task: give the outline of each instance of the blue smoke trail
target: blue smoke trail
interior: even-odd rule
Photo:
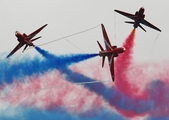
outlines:
[[[119,109],[134,112],[132,113],[138,114],[147,113],[145,112],[151,111],[153,110],[155,106],[154,105],[154,101],[148,100],[141,100],[138,98],[132,98],[127,96],[116,89],[117,88],[112,87],[110,88],[106,86],[102,83],[97,83],[93,84],[85,84],[84,86],[91,91],[92,91],[101,96],[112,106],[114,106]],[[95,80],[83,75],[76,72],[74,72],[70,70],[65,66],[61,66],[63,67],[59,67],[60,72],[61,72],[67,75],[66,77],[69,81],[74,83],[81,82],[91,82],[95,81]],[[54,60],[55,58],[56,57],[43,50],[39,49],[39,50],[37,49],[40,53],[50,61]],[[56,67],[57,69],[59,68],[57,67]]]
[[[48,59],[48,62],[49,61],[50,61],[52,65],[53,63],[54,68],[58,68],[57,69],[64,67],[68,67],[68,65],[69,65],[80,62],[84,60],[92,58],[98,56],[98,54],[77,54],[63,55],[59,56],[51,54],[48,52],[38,47],[35,47],[36,50],[44,57]],[[47,58],[51,58],[49,59]]]
[[[62,120],[75,120],[76,118],[76,116],[75,116],[71,114],[70,114],[64,110],[60,109],[58,109],[51,111],[46,111],[33,108],[18,108],[20,113],[17,113],[20,115],[9,116],[11,115],[3,115],[5,114],[0,115],[0,118],[3,120],[51,120],[55,119]]]
[[[99,54],[77,54],[59,55],[59,56],[51,54],[46,51],[39,48],[40,47],[35,47],[37,51],[41,53],[45,58],[51,58],[49,59],[41,59],[38,57],[31,58],[30,56],[25,56],[23,59],[15,61],[12,64],[10,60],[7,60],[9,59],[0,62],[0,84],[5,83],[12,83],[14,78],[15,79],[22,81],[23,77],[28,76],[34,75],[43,74],[47,71],[53,70],[54,69],[58,69],[64,67],[68,67],[68,66],[82,61],[96,56]]]
[[[16,120],[20,119],[29,120],[49,120],[53,119],[60,120],[104,120],[102,119],[111,120],[113,119],[118,120],[124,120],[126,119],[122,116],[112,111],[108,110],[104,108],[99,110],[93,110],[92,112],[85,115],[77,114],[70,113],[68,112],[63,108],[59,108],[52,110],[41,110],[33,108],[22,108],[20,112],[20,115],[14,116],[12,117],[4,115],[5,114],[0,115],[0,118],[4,120]]]
[[[10,65],[9,66],[10,62],[11,61],[7,60],[3,62],[2,61],[3,65],[0,70],[2,71],[2,70],[6,71],[2,74],[0,74],[0,77],[5,79],[9,79],[8,83],[9,82],[15,77],[24,77],[27,75],[29,76],[34,74],[41,73],[45,72],[49,70],[58,69],[62,70],[62,68],[67,68],[68,66],[69,65],[80,62],[81,61],[97,56],[99,54],[79,54],[67,55],[59,56],[53,55],[44,50],[40,49],[41,48],[36,47],[37,51],[38,51],[47,59],[42,59],[42,60],[37,57],[34,57],[32,60],[29,56],[23,59],[22,60],[22,61],[15,62]],[[29,111],[30,114],[33,111],[33,113],[25,116],[28,116],[28,119],[37,119],[37,117],[45,119],[53,118],[64,119],[75,119],[94,120],[101,120],[105,118],[108,120],[109,120],[113,119],[111,118],[124,120],[124,117],[110,110],[106,109],[95,110],[93,109],[89,114],[89,112],[76,115],[74,113],[73,115],[68,113],[65,110],[64,113],[60,107],[59,109],[50,111],[44,111],[42,112],[38,110],[34,110]],[[6,118],[5,116],[1,116],[1,118],[5,119],[9,119],[8,117]],[[36,114],[36,118],[32,115],[32,114]]]
[[[169,116],[164,116],[158,117],[150,116],[146,119],[149,120],[169,120]]]

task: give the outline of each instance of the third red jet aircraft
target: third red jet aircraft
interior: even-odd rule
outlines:
[[[122,47],[117,48],[117,46],[112,46],[109,39],[107,34],[106,31],[106,30],[103,24],[101,24],[103,34],[105,46],[107,48],[104,50],[100,43],[97,41],[99,46],[101,50],[99,53],[99,56],[102,57],[103,57],[102,62],[102,68],[104,65],[105,58],[107,55],[109,64],[112,80],[113,82],[115,78],[114,69],[114,57],[115,57],[119,56],[117,55],[124,52],[126,50],[124,49],[126,48]]]
[[[41,38],[41,36],[33,39],[33,37],[39,33],[43,28],[47,26],[47,24],[44,25],[35,31],[28,35],[24,34],[26,33],[21,34],[21,33],[17,31],[15,32],[15,36],[16,36],[18,41],[19,41],[18,45],[10,52],[12,53],[9,53],[8,57],[7,55],[7,58],[11,56],[12,55],[24,45],[25,45],[25,49],[24,47],[23,52],[27,47],[28,46],[34,46],[34,44],[32,42],[40,38]]]
[[[146,30],[139,24],[141,23],[149,27],[161,32],[161,30],[155,26],[153,25],[149,22],[144,19],[145,16],[144,11],[145,10],[142,6],[139,10],[140,11],[136,11],[135,14],[132,14],[118,10],[114,10],[114,11],[123,15],[133,20],[134,20],[134,22],[126,21],[126,23],[135,24],[133,25],[134,27],[135,28],[139,27],[138,26],[144,30],[146,33]]]

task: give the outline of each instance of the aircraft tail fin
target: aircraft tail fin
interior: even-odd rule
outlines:
[[[97,41],[98,44],[101,50],[101,51],[105,51],[104,50],[100,43]],[[103,56],[102,61],[102,67],[104,67],[105,56]]]
[[[30,43],[32,44],[33,47],[34,45],[32,42],[42,37],[40,36],[31,40],[30,39]],[[27,44],[26,44],[22,52],[24,52],[28,46]]]
[[[43,36],[40,36],[31,40],[32,42],[42,37]]]
[[[26,44],[22,52],[26,51],[24,50],[29,46]]]
[[[146,31],[139,23],[139,27],[146,32]]]

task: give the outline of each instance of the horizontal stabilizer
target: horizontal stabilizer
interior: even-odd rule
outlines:
[[[104,66],[105,58],[105,56],[103,56],[102,61],[102,68]],[[104,50],[100,43],[97,41],[98,44],[101,50],[101,51],[105,51]]]
[[[40,38],[41,38],[41,36],[36,38],[35,38],[30,41],[34,41]]]
[[[134,24],[134,22],[129,21],[125,21],[125,23]]]
[[[98,44],[101,50],[101,51],[105,51],[104,50],[100,43],[97,41]]]
[[[28,46],[27,44],[26,44],[22,52],[24,52]]]

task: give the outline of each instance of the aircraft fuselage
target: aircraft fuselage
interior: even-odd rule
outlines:
[[[146,10],[142,7],[139,9],[140,10],[135,13],[137,16],[136,20],[135,18],[134,28],[137,28],[138,27],[141,20],[142,19],[144,19],[145,15],[144,14],[144,10]]]
[[[118,47],[120,48],[116,48],[112,50],[107,50],[101,51],[99,52],[99,56],[102,56],[100,57],[104,56],[108,56],[114,54],[115,57],[119,55],[118,54],[122,53],[126,50],[125,49],[124,47]]]
[[[16,36],[18,41],[20,42],[24,42],[26,44],[30,46],[34,46],[34,44],[27,38],[25,34],[21,34],[20,32],[16,31],[15,33],[15,37]]]

